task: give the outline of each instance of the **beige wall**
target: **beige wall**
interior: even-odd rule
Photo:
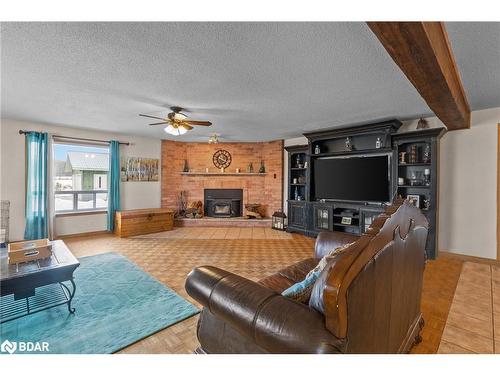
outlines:
[[[10,220],[10,241],[22,239],[24,231],[24,188],[25,184],[24,167],[25,160],[24,153],[24,137],[18,134],[19,129],[28,130],[44,131],[57,135],[78,137],[107,140],[114,139],[127,142],[132,142],[130,146],[120,146],[121,156],[135,156],[161,159],[161,140],[121,135],[104,132],[92,131],[56,126],[2,119],[0,127],[0,198],[11,201]],[[121,204],[123,209],[160,207],[160,182],[123,182],[121,186]],[[65,217],[56,218],[55,229],[57,235],[61,235],[106,230],[106,215],[92,215]]]
[[[497,253],[496,246],[497,196],[497,125],[500,121],[500,107],[486,110],[473,111],[470,129],[449,132],[444,135],[441,142],[440,179],[440,194],[439,249],[462,254],[495,259]]]
[[[471,129],[448,132],[441,139],[440,160],[439,229],[439,250],[479,257],[495,259],[497,252],[496,248],[497,172],[497,125],[500,121],[500,107],[491,109],[472,112]],[[415,130],[418,120],[404,121],[399,132]],[[285,140],[285,146],[301,144],[308,144],[305,137]],[[437,117],[427,118],[431,127],[443,127],[442,123]],[[287,155],[285,150],[285,181],[287,181]],[[284,191],[285,207],[288,197],[285,183]]]

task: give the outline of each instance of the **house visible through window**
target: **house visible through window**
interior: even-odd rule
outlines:
[[[107,209],[108,187],[109,153],[109,147],[104,147],[73,144],[54,143],[54,148],[53,152],[54,156],[54,182],[55,208],[55,212],[75,212],[82,211],[103,210]]]

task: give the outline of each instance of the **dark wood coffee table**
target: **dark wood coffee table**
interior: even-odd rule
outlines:
[[[71,305],[76,289],[76,285],[73,279],[73,273],[80,264],[62,240],[52,241],[52,256],[46,259],[13,265],[8,265],[8,254],[6,248],[0,249],[0,323],[4,322],[60,305],[67,304],[69,313],[74,313],[75,309]]]

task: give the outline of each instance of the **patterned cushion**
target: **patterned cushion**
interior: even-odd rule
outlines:
[[[333,250],[321,260],[319,266],[323,261],[323,266],[319,272],[319,274],[313,286],[310,290],[309,301],[309,306],[320,312],[324,315],[324,310],[323,295],[324,287],[328,278],[330,270],[329,265],[334,263],[335,255],[336,255],[346,250],[352,243],[350,243],[343,246],[337,248]]]
[[[325,268],[329,261],[331,257],[332,257],[340,253],[346,249],[346,248],[352,244],[353,243],[348,243],[348,244],[338,247],[332,250],[323,257],[315,268],[310,271],[306,277],[307,278],[311,274],[316,272],[321,273],[321,271]]]
[[[289,298],[301,303],[307,303],[310,298],[312,290],[316,281],[321,273],[333,256],[341,252],[352,244],[346,244],[346,245],[336,248],[331,251],[321,259],[317,266],[313,269],[306,275],[305,279],[291,286],[282,292],[282,295]]]
[[[313,273],[309,273],[307,277],[302,281],[295,284],[291,286],[282,292],[282,295],[286,297],[301,303],[307,303],[311,294],[311,292],[315,282],[319,276],[320,272]]]

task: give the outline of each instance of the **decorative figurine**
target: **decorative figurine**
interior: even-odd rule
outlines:
[[[382,148],[382,142],[380,137],[377,137],[376,144],[376,149],[378,149]]]
[[[429,210],[431,205],[430,199],[431,198],[428,197],[424,198],[423,203],[423,210]]]
[[[321,152],[319,145],[316,145],[315,148],[314,153],[316,154],[320,154]]]
[[[352,145],[350,137],[347,137],[345,141],[345,147],[347,151],[352,151],[353,149],[353,145]]]
[[[183,172],[189,172],[189,169],[187,159],[185,159],[184,162]]]
[[[431,172],[430,169],[426,168],[425,170],[424,168],[424,182],[425,186],[430,186],[430,176]]]
[[[424,147],[422,158],[422,162],[426,163],[430,163],[431,161],[431,148],[429,143],[426,143],[426,144]]]
[[[249,173],[253,173],[254,171],[253,167],[253,163],[251,162],[250,162],[247,168],[247,172]]]
[[[308,168],[308,164],[307,160],[304,164],[304,168],[307,169]]]
[[[424,129],[430,128],[429,127],[429,125],[426,119],[422,118],[420,118],[417,124],[417,130]]]

